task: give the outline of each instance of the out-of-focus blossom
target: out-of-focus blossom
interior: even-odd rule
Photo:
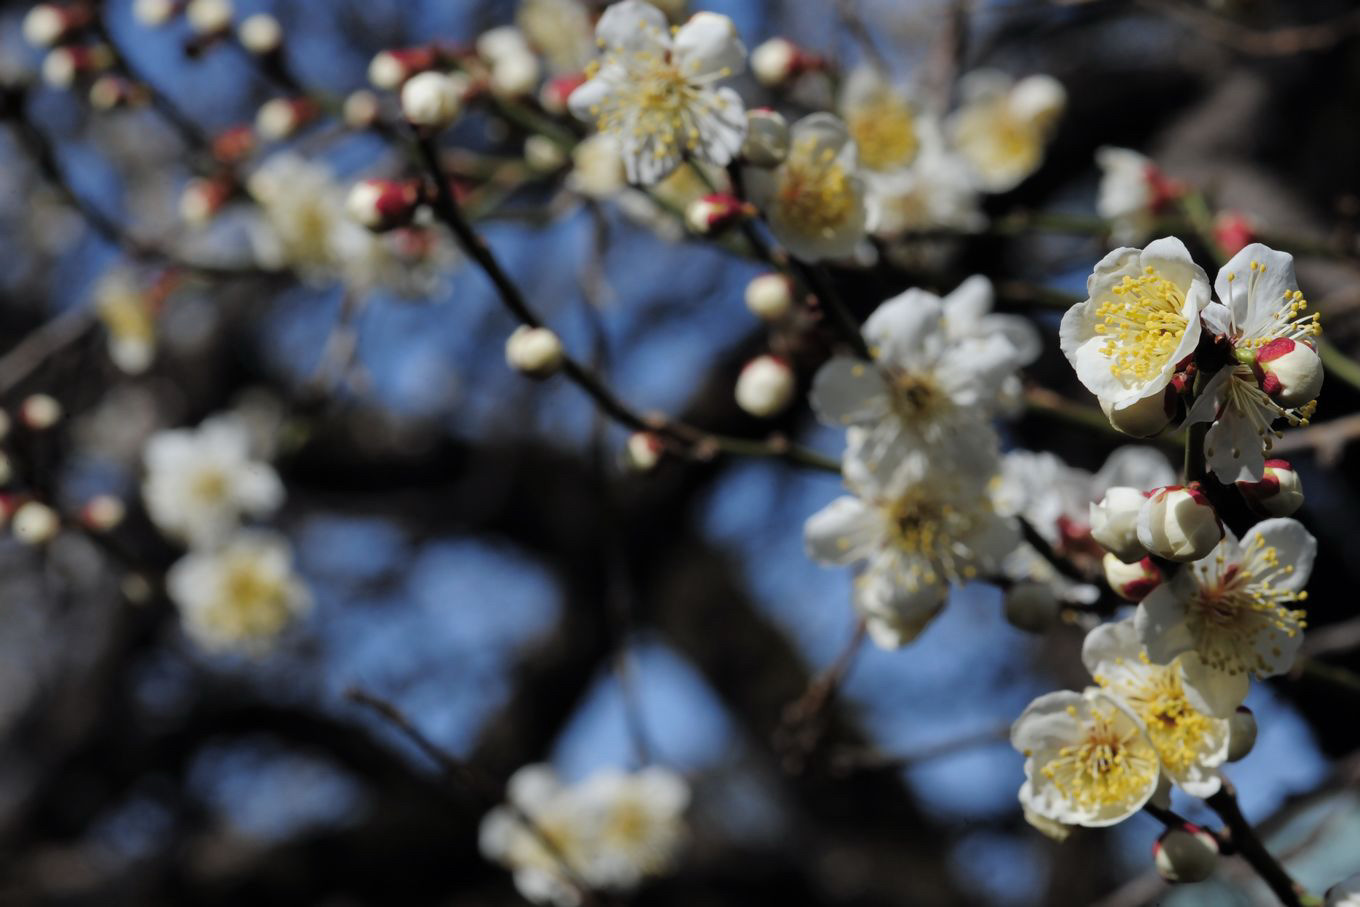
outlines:
[[[1016,81],[1006,74],[995,70],[978,70],[965,75],[960,81],[962,104],[949,118],[946,124],[951,143],[971,164],[978,186],[987,192],[1003,192],[1016,186],[1041,166],[1045,147],[1066,105],[1066,91],[1058,81],[1047,75],[1032,75]]]

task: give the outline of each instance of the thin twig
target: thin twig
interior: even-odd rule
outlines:
[[[775,747],[783,754],[785,770],[798,774],[805,768],[808,757],[815,751],[825,730],[825,719],[827,710],[833,702],[863,646],[867,633],[866,620],[858,618],[851,637],[832,663],[812,679],[802,696],[785,707],[780,727],[775,731]]]
[[[1227,833],[1239,855],[1246,860],[1286,907],[1302,907],[1302,898],[1307,896],[1307,891],[1295,881],[1265,847],[1241,811],[1233,785],[1225,778],[1218,793],[1206,798],[1206,802],[1222,819],[1227,829]]]

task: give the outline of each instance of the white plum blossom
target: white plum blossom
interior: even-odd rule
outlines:
[[[746,182],[751,201],[761,209],[775,237],[796,257],[810,261],[849,256],[865,236],[866,225],[865,188],[858,170],[856,149],[844,122],[828,113],[814,113],[795,122],[790,129],[790,146],[786,158],[772,170],[754,167],[746,169]]]
[[[860,166],[866,176],[893,173],[911,164],[921,146],[917,128],[917,110],[907,94],[894,86],[874,66],[862,65],[849,72],[841,91],[838,108],[850,134],[858,149]]]
[[[1047,75],[1033,75],[1014,81],[1008,74],[986,68],[968,73],[960,80],[961,106],[948,119],[946,125],[953,147],[970,163],[979,189],[990,192],[1003,192],[1013,188],[1037,169],[1042,162],[1044,149],[1066,104],[1066,91],[1058,81]]]
[[[1204,308],[1204,326],[1232,346],[1233,358],[1211,378],[1198,395],[1187,416],[1187,422],[1212,422],[1205,439],[1205,460],[1222,483],[1261,480],[1267,453],[1278,433],[1273,426],[1281,420],[1291,425],[1307,425],[1316,405],[1315,397],[1321,386],[1322,368],[1311,339],[1321,332],[1317,313],[1306,313],[1307,303],[1297,286],[1292,256],[1255,242],[1243,248],[1219,271],[1214,285],[1220,301]],[[1271,362],[1286,362],[1288,383],[1275,374]]]
[[[1169,181],[1150,158],[1132,149],[1106,146],[1096,150],[1096,161],[1102,173],[1095,208],[1100,217],[1110,222],[1112,239],[1118,244],[1131,244],[1143,241],[1152,233],[1158,215],[1177,194],[1179,188]]]
[[[728,164],[740,150],[746,126],[743,101],[733,89],[715,84],[740,72],[745,67],[746,51],[730,18],[715,13],[699,12],[672,35],[665,13],[643,0],[623,0],[608,7],[596,25],[596,37],[604,52],[598,70],[569,97],[572,114],[618,137],[629,180],[646,186],[657,182],[680,165],[687,155],[720,166]]]
[[[1133,617],[1118,622],[1102,624],[1088,633],[1082,647],[1083,662],[1095,681],[1109,694],[1119,699],[1141,720],[1166,775],[1178,786],[1195,797],[1208,797],[1217,792],[1221,783],[1216,769],[1228,759],[1229,721],[1206,714],[1191,704],[1183,687],[1179,667],[1175,662],[1165,665],[1153,664],[1144,650]]]
[[[139,287],[130,274],[122,271],[113,271],[101,280],[95,289],[94,307],[108,334],[108,349],[110,358],[121,371],[131,375],[141,374],[151,366],[156,350],[156,326],[157,306],[152,294]]]
[[[1194,353],[1201,333],[1200,313],[1210,301],[1208,277],[1177,238],[1162,238],[1142,249],[1120,248],[1103,257],[1088,280],[1088,298],[1065,312],[1060,329],[1060,345],[1083,385],[1113,410],[1118,412],[1165,391],[1179,365]]]
[[[595,50],[589,11],[580,0],[521,0],[516,13],[516,23],[529,41],[542,55],[550,71],[556,74],[580,73],[591,61]]]
[[[890,240],[905,233],[944,230],[967,232],[979,230],[986,225],[986,218],[980,209],[980,200],[968,163],[946,147],[939,124],[935,120],[923,117],[918,123],[920,148],[910,165],[888,173],[865,172],[868,230],[876,236]]]
[[[266,650],[283,631],[311,608],[311,596],[293,571],[291,547],[286,538],[274,532],[259,530],[240,530],[218,549],[193,551],[174,563],[166,577],[167,594],[178,608],[186,634],[196,643],[209,651],[239,651],[257,653]]]
[[[149,517],[167,536],[198,546],[218,544],[235,529],[242,518],[267,516],[283,503],[284,489],[275,470],[269,465],[251,456],[251,436],[244,422],[232,417],[213,417],[194,429],[173,429],[160,432],[148,439],[144,452],[146,472],[142,493]]]
[[[1159,758],[1140,719],[1115,698],[1095,687],[1082,692],[1059,691],[1043,695],[1032,702],[1015,722],[1011,731],[1011,744],[1026,757],[1024,768],[1026,780],[1020,790],[1020,801],[1026,812],[1060,824],[1101,827],[1117,824],[1142,809],[1158,789],[1160,773]]]
[[[946,603],[949,586],[999,572],[1001,563],[1020,541],[1014,523],[998,514],[984,487],[985,479],[929,468],[888,490],[880,487],[861,488],[858,496],[841,496],[807,520],[804,531],[808,555],[820,563],[835,565],[864,564],[855,581],[854,603],[875,643],[883,648],[898,648],[914,639]]]
[[[987,418],[995,410],[1002,383],[1014,372],[1022,356],[1005,325],[994,330],[965,328],[962,317],[949,319],[950,306],[975,307],[982,288],[976,283],[960,288],[971,299],[947,301],[919,289],[911,289],[881,305],[863,325],[864,338],[875,358],[871,363],[847,356],[834,357],[816,373],[810,404],[825,423],[851,428],[845,466],[852,480],[890,481],[892,474],[912,458],[937,458],[987,476],[995,470],[995,439]]]
[[[1250,676],[1271,677],[1291,669],[1302,641],[1306,612],[1293,607],[1307,599],[1306,586],[1316,551],[1316,540],[1297,522],[1286,517],[1261,521],[1239,542],[1230,530],[1209,557],[1181,569],[1172,580],[1156,588],[1140,603],[1136,616],[1138,633],[1153,663],[1170,664],[1179,657],[1181,677],[1191,703],[1200,711],[1227,719],[1247,696]]]

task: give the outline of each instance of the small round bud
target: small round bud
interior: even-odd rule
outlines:
[[[734,196],[724,193],[713,193],[695,200],[688,205],[685,212],[686,225],[697,235],[710,235],[718,233],[734,224],[745,215],[745,210],[742,202]]]
[[[1067,93],[1063,85],[1051,76],[1037,74],[1025,77],[1016,82],[1010,93],[1007,104],[1009,112],[1018,119],[1046,126],[1054,122],[1064,111],[1067,101]]]
[[[1135,603],[1139,602],[1164,581],[1164,575],[1149,556],[1133,563],[1127,563],[1111,553],[1106,553],[1102,560],[1105,579],[1113,592],[1124,600]]]
[[[539,173],[551,173],[562,167],[567,162],[566,154],[558,144],[548,137],[540,134],[535,134],[526,138],[524,146],[524,158],[529,167]]]
[[[60,518],[51,508],[37,501],[28,501],[17,508],[12,517],[12,531],[15,537],[24,544],[35,545],[43,544],[55,537],[60,528]]]
[[[1207,497],[1197,487],[1193,486],[1168,486],[1150,492],[1139,514],[1137,534],[1140,542],[1152,555],[1179,562],[1193,562],[1209,555],[1225,535],[1223,527]]]
[[[1089,523],[1091,537],[1101,546],[1125,563],[1136,563],[1148,553],[1139,541],[1137,532],[1138,516],[1146,500],[1142,492],[1132,487],[1117,486],[1108,488],[1102,500],[1089,506]]]
[[[541,68],[538,58],[531,52],[527,50],[504,56],[497,60],[492,68],[490,79],[490,88],[496,96],[504,98],[518,98],[532,95],[539,84]]]
[[[1239,212],[1225,211],[1218,214],[1213,223],[1213,236],[1226,255],[1230,256],[1234,255],[1247,245],[1255,241],[1255,228],[1250,219]]]
[[[1299,407],[1317,398],[1323,383],[1323,366],[1319,355],[1313,348],[1305,343],[1282,337],[1274,339],[1256,351],[1256,363],[1262,373],[1261,388],[1281,406],[1290,408]]]
[[[1286,460],[1273,459],[1266,461],[1262,479],[1256,482],[1238,481],[1235,485],[1250,508],[1256,513],[1263,516],[1284,517],[1291,516],[1303,505],[1304,499],[1300,477]]]
[[[578,73],[553,77],[544,83],[539,92],[539,102],[546,112],[555,115],[564,115],[568,109],[568,100],[571,94],[586,81],[586,76]]]
[[[664,452],[664,444],[658,436],[650,432],[640,431],[632,434],[628,439],[626,446],[626,456],[628,464],[631,468],[641,472],[649,471],[657,466]]]
[[[1253,750],[1258,734],[1258,725],[1253,713],[1247,706],[1239,706],[1229,720],[1229,737],[1227,761],[1236,762],[1246,757]]]
[[[790,130],[786,119],[776,111],[766,108],[757,108],[747,111],[747,133],[741,151],[742,157],[753,166],[772,168],[783,162],[787,156],[790,145]]]
[[[1170,428],[1176,417],[1176,398],[1174,389],[1169,386],[1166,392],[1145,397],[1129,406],[1116,410],[1103,400],[1100,406],[1113,427],[1124,434],[1140,438],[1155,437]]]
[[[53,48],[44,57],[41,71],[44,82],[54,89],[67,89],[73,86],[78,79],[96,74],[108,68],[113,60],[108,48],[102,45],[81,46],[75,45],[66,45]]]
[[[256,147],[256,136],[251,126],[237,125],[222,131],[213,138],[212,151],[215,158],[222,163],[230,165],[242,162],[253,153]]]
[[[180,10],[180,4],[174,0],[135,0],[133,7],[133,15],[135,19],[144,25],[153,27],[163,25],[170,21]]]
[[[370,179],[359,182],[352,187],[346,199],[346,211],[353,220],[375,232],[380,232],[404,226],[411,222],[420,202],[420,190],[417,182],[380,179]]]
[[[248,17],[239,24],[237,31],[238,38],[242,46],[252,54],[262,56],[274,53],[282,46],[284,36],[282,25],[275,17],[266,13],[257,13]]]
[[[506,343],[505,354],[507,363],[516,370],[534,377],[547,377],[557,371],[564,359],[563,345],[557,335],[548,328],[521,325],[511,334]]]
[[[94,109],[102,111],[113,110],[129,103],[132,99],[134,94],[130,83],[121,76],[110,74],[103,74],[92,82],[88,94],[89,102]]]
[[[1324,907],[1360,907],[1360,873],[1356,873],[1329,888],[1325,893]]]
[[[1213,836],[1197,826],[1187,823],[1181,827],[1169,829],[1162,834],[1154,845],[1154,861],[1158,874],[1168,881],[1178,883],[1191,883],[1205,881],[1215,870],[1220,849]]]
[[[404,49],[386,50],[377,54],[370,63],[367,72],[370,83],[375,87],[382,90],[395,90],[415,75],[432,69],[438,62],[437,53],[431,48],[420,47]]]
[[[92,498],[81,508],[80,519],[85,526],[93,531],[104,532],[114,529],[122,522],[126,514],[126,507],[120,499],[112,495],[102,494]]]
[[[406,81],[401,90],[401,106],[403,114],[411,124],[440,130],[450,125],[460,113],[469,84],[467,78],[461,74],[447,74],[436,72],[422,72]]]
[[[786,409],[792,401],[796,390],[796,376],[786,359],[772,355],[762,355],[749,361],[740,372],[735,387],[736,402],[746,412],[756,417],[767,418],[776,415]]]
[[[1019,582],[1008,588],[1004,595],[1003,608],[1006,621],[1018,629],[1032,633],[1043,633],[1056,621],[1061,606],[1050,584],[1035,582]]]
[[[55,426],[61,419],[63,415],[63,409],[60,403],[50,395],[44,394],[32,394],[21,402],[19,413],[21,422],[32,431],[45,431]]]
[[[185,9],[185,15],[191,29],[200,36],[207,37],[221,35],[229,30],[234,10],[230,0],[190,0]]]
[[[46,3],[42,3],[33,7],[24,17],[21,28],[24,39],[30,44],[39,48],[50,48],[68,38],[85,23],[86,17],[81,15],[78,8],[65,8]]]
[[[353,92],[347,96],[343,104],[342,114],[343,120],[349,128],[357,130],[371,128],[377,121],[380,114],[380,103],[376,94],[366,89],[361,89]]]
[[[201,226],[211,221],[225,204],[232,192],[232,184],[222,179],[212,178],[191,178],[185,185],[179,198],[179,211],[181,218],[185,223],[195,226]]]
[[[792,284],[784,274],[770,273],[755,277],[748,283],[744,296],[746,307],[759,318],[768,322],[775,322],[785,317],[793,306],[794,298]]]
[[[310,98],[275,98],[264,103],[258,110],[255,122],[256,132],[267,141],[279,141],[292,137],[300,129],[319,115],[319,108]]]
[[[787,39],[776,37],[763,42],[752,51],[750,57],[751,71],[759,82],[768,87],[782,86],[800,72],[801,51],[797,46]]]

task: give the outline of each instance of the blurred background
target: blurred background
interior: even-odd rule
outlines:
[[[191,230],[178,214],[187,182],[210,172],[213,140],[297,86],[331,100],[363,87],[375,53],[438,39],[464,43],[516,17],[514,3],[458,0],[236,0],[238,16],[269,10],[285,26],[284,69],[271,71],[235,46],[198,46],[183,22],[147,29],[122,0],[107,0],[102,16],[124,62],[159,100],[108,112],[38,79],[44,56],[21,38],[22,2],[0,12],[0,69],[6,86],[0,150],[0,400],[14,421],[30,394],[52,395],[65,416],[50,432],[10,432],[11,495],[37,494],[67,515],[99,493],[126,500],[129,517],[111,534],[65,529],[43,546],[0,540],[0,904],[521,904],[507,873],[478,856],[476,832],[484,809],[390,722],[348,697],[357,688],[393,704],[436,745],[500,782],[525,763],[551,761],[567,779],[650,760],[681,770],[694,786],[693,844],[680,872],[637,893],[637,904],[1268,904],[1269,894],[1242,864],[1224,860],[1212,882],[1172,891],[1149,870],[1159,824],[1145,815],[1056,844],[1023,823],[1015,797],[1023,769],[1005,731],[1034,694],[1085,684],[1076,626],[1027,635],[1004,621],[996,588],[966,586],[920,639],[898,653],[864,647],[808,732],[787,711],[853,639],[848,573],[816,567],[803,553],[801,523],[841,491],[838,477],[769,459],[668,457],[644,474],[623,464],[626,431],[600,422],[586,397],[562,379],[533,383],[505,366],[502,342],[514,325],[484,277],[447,246],[388,281],[258,267],[247,204]],[[1042,168],[1014,191],[985,199],[993,224],[1024,211],[1093,217],[1100,145],[1131,146],[1298,257],[1300,282],[1339,350],[1360,354],[1360,250],[1353,234],[1360,211],[1360,20],[1351,3],[1184,0],[930,3],[889,0],[714,0],[692,4],[731,15],[749,46],[776,34],[851,65],[871,43],[903,81],[927,81],[983,66],[1056,76],[1070,99]],[[730,391],[741,364],[765,346],[767,330],[742,305],[744,287],[762,268],[721,247],[650,226],[624,203],[582,201],[563,191],[561,173],[526,170],[520,125],[474,110],[443,141],[477,203],[477,227],[535,308],[632,405],[735,437],[765,438],[771,427],[740,412]],[[1254,753],[1230,769],[1247,814],[1314,892],[1360,868],[1360,690],[1324,675],[1328,665],[1360,670],[1356,423],[1360,391],[1330,372],[1314,426],[1289,452],[1310,494],[1301,518],[1320,539],[1306,648],[1322,667],[1252,689],[1261,735]],[[139,513],[140,450],[147,436],[232,408],[269,427],[288,500],[279,518],[316,607],[266,655],[209,655],[186,640],[160,582],[177,553]],[[940,241],[893,267],[833,268],[839,290],[861,317],[907,285],[946,291],[974,272],[997,282],[1000,308],[1034,317],[1046,349],[1026,378],[1086,411],[1093,406],[1057,349],[1055,296],[1078,292],[1108,243],[1095,231],[1017,228]],[[129,376],[113,365],[94,301],[112,271],[148,286],[174,273],[150,370]],[[287,141],[256,150],[252,162],[289,150],[328,164],[339,184],[405,167],[389,136],[320,119]],[[1003,427],[1005,446],[1046,450],[1091,471],[1122,441],[1056,407],[1032,404]],[[819,428],[803,403],[774,427],[834,458],[842,433]],[[816,92],[778,98],[748,79],[740,83],[748,104],[816,105]],[[814,340],[795,350],[805,380],[827,348]],[[1213,274],[1213,252],[1184,233],[1198,260]]]

